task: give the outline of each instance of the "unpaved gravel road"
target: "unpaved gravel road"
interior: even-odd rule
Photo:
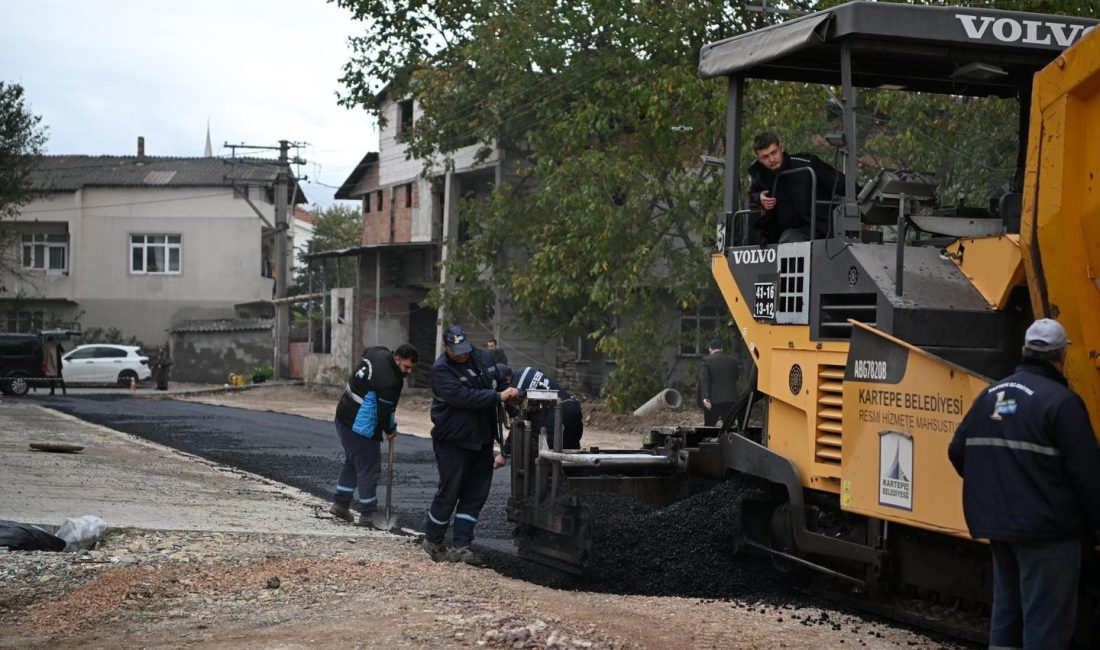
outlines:
[[[531,648],[930,648],[958,646],[872,618],[838,610],[773,583],[758,596],[682,597],[619,594],[563,580],[537,583],[515,576],[524,574],[507,560],[485,569],[431,562],[411,537],[358,529],[319,517],[314,531],[296,533],[113,529],[96,550],[83,554],[0,551],[0,648],[73,647],[459,648],[464,647]],[[205,397],[223,403],[330,419],[334,401],[294,388],[271,388]],[[675,583],[678,576],[665,570],[667,550],[654,545],[645,553],[645,539],[632,539],[629,556],[637,576],[652,575],[655,583]],[[750,559],[739,562],[730,580],[777,582],[768,564]],[[407,433],[426,435],[412,399],[403,402],[399,420]],[[618,431],[586,431],[585,443],[611,447],[634,438]],[[0,405],[0,431],[20,427]],[[169,490],[167,485],[134,485],[130,497],[140,502],[142,489]],[[318,499],[297,493],[303,511],[318,507]],[[697,572],[715,571],[712,566],[698,566]]]

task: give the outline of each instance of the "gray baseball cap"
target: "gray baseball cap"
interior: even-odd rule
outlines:
[[[1057,350],[1061,350],[1069,343],[1065,330],[1061,324],[1051,318],[1044,318],[1035,321],[1027,330],[1025,336],[1025,347],[1031,350],[1040,352]]]

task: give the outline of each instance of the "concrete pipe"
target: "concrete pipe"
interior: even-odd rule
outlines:
[[[638,416],[649,415],[664,410],[676,410],[680,408],[683,402],[681,394],[677,390],[668,388],[661,391],[633,412],[633,415]]]

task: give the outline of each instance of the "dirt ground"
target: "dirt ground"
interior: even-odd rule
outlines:
[[[543,586],[508,576],[495,569],[432,562],[411,536],[354,528],[319,513],[315,534],[113,529],[95,550],[78,553],[0,552],[0,648],[92,647],[221,648],[721,648],[952,647],[925,635],[857,614],[835,610],[810,600],[702,599],[588,592]],[[294,413],[324,419],[332,418],[334,395],[292,387],[270,387],[197,397],[205,402]],[[632,444],[638,438],[627,418],[601,418],[593,407],[583,443],[611,448]],[[403,398],[397,421],[406,434],[427,436],[426,398],[410,394]],[[660,571],[659,553],[637,571]],[[318,507],[303,498],[302,509]]]

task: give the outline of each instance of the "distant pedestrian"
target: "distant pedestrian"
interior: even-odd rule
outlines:
[[[47,338],[43,348],[43,353],[45,364],[45,373],[50,391],[50,395],[55,395],[56,388],[60,387],[63,394],[67,394],[66,386],[64,382],[62,364],[62,357],[64,349],[58,340],[51,336]]]
[[[395,411],[401,394],[405,378],[412,373],[419,358],[418,350],[410,344],[401,344],[394,352],[383,346],[374,346],[365,350],[354,373],[350,376],[337,406],[334,422],[345,456],[329,513],[352,524],[356,520],[350,508],[354,493],[358,490],[359,517],[358,526],[370,527],[374,525],[374,516],[377,510],[377,485],[381,475],[381,439],[384,433],[388,440],[397,434]]]
[[[170,368],[173,364],[173,360],[169,354],[167,346],[163,345],[158,348],[158,353],[153,366],[156,384],[156,389],[164,391],[168,390],[168,384]]]
[[[508,364],[508,358],[505,352],[498,347],[498,341],[494,338],[489,338],[486,345],[486,349],[490,354],[495,364]]]
[[[561,401],[562,425],[562,449],[579,449],[583,431],[583,414],[581,404],[576,398],[542,370],[532,367],[519,368],[514,370],[502,364],[497,364],[498,371],[506,379],[508,385],[518,389],[522,398],[529,389],[556,390]],[[538,432],[545,428],[548,438],[548,446],[553,446],[555,423],[555,408],[553,404],[541,405],[529,402],[527,414],[533,430]],[[511,451],[511,437],[509,436],[494,462],[494,467],[499,468],[505,465]]]
[[[704,426],[716,426],[719,420],[726,418],[737,399],[737,382],[739,370],[736,360],[724,352],[721,341],[713,338],[708,344],[708,356],[701,361],[700,370],[700,395],[704,411]]]
[[[1090,529],[1100,535],[1100,450],[1083,400],[1070,389],[1063,373],[1067,341],[1065,329],[1056,321],[1046,318],[1035,321],[1026,331],[1021,363],[1013,374],[983,390],[962,420],[949,446],[949,458],[963,480],[963,507],[971,536],[989,540],[992,553],[994,590],[989,647],[1018,648],[1067,648],[1074,632],[1083,537]]]
[[[478,518],[490,492],[494,461],[493,448],[498,425],[498,406],[519,395],[516,389],[505,386],[488,351],[474,348],[463,329],[456,325],[447,329],[443,336],[445,351],[436,360],[431,369],[431,385],[434,396],[431,407],[433,448],[439,473],[439,484],[427,514],[423,547],[434,561],[451,561],[479,565],[483,562],[470,548]],[[453,548],[447,550],[443,541],[453,514]]]

